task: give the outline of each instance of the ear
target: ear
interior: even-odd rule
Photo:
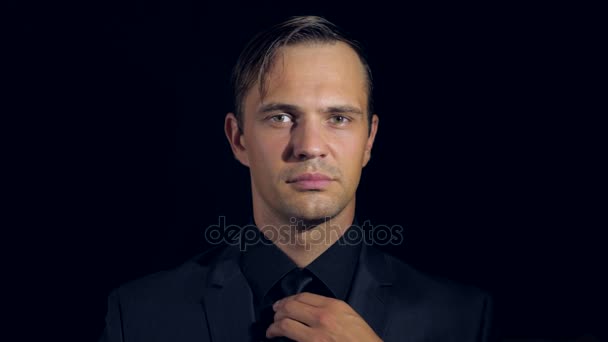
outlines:
[[[372,117],[371,124],[370,133],[367,140],[365,147],[363,164],[362,167],[365,167],[369,161],[371,157],[371,152],[375,138],[377,132],[379,119],[377,115],[375,113]]]
[[[243,133],[239,128],[238,122],[236,116],[232,112],[226,114],[224,128],[226,136],[229,142],[234,155],[236,159],[244,165],[249,167],[248,155],[246,150],[245,141]]]

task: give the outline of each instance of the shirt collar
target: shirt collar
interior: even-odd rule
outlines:
[[[286,274],[297,266],[287,255],[261,233],[259,229],[255,229],[257,236],[254,244],[248,245],[246,250],[242,251],[240,263],[242,271],[250,285],[255,296],[259,299],[263,298],[274,285]],[[338,299],[346,300],[358,261],[361,249],[360,240],[355,243],[347,242],[342,235],[335,243],[305,268],[311,271]]]

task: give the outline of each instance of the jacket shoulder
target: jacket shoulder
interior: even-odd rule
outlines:
[[[393,272],[393,300],[391,304],[395,313],[393,329],[397,337],[407,333],[407,322],[412,322],[413,316],[420,332],[437,336],[437,340],[496,341],[497,332],[493,322],[493,298],[489,293],[475,286],[468,285],[444,278],[428,274],[413,267],[400,259],[385,253],[385,257],[390,264]]]
[[[175,300],[177,296],[181,296],[185,293],[189,293],[190,287],[198,287],[205,286],[208,275],[213,266],[222,260],[229,257],[234,256],[234,250],[227,245],[215,245],[174,268],[153,273],[127,282],[112,290],[110,295],[119,297],[123,301],[133,301],[131,300],[143,301],[158,300],[164,298],[168,300]]]
[[[481,305],[491,297],[489,293],[475,286],[462,283],[443,277],[430,274],[420,270],[397,257],[386,252],[383,252],[385,258],[390,265],[393,272],[394,285],[396,293],[405,295],[412,300],[423,302],[434,302],[441,305],[446,305],[453,308],[460,307],[468,307]]]

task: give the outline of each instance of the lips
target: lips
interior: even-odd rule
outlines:
[[[331,177],[328,176],[320,173],[306,173],[299,175],[287,181],[287,183],[290,183],[304,181],[330,181]]]
[[[332,178],[326,175],[319,173],[304,173],[293,178],[287,181],[287,183],[293,186],[300,191],[311,191],[309,190],[317,191],[322,190],[328,187],[332,181]]]

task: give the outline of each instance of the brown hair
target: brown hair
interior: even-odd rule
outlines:
[[[360,44],[356,41],[349,38],[335,25],[322,17],[314,16],[296,16],[289,19],[255,35],[247,44],[238,59],[232,74],[232,83],[234,92],[235,112],[239,126],[242,132],[243,104],[246,93],[258,82],[260,94],[265,94],[265,80],[278,50],[282,47],[304,43],[326,43],[343,42],[350,46],[358,55],[364,68],[366,77],[368,101],[367,115],[369,128],[371,129],[371,116],[373,112],[372,101],[372,74],[365,54]]]

